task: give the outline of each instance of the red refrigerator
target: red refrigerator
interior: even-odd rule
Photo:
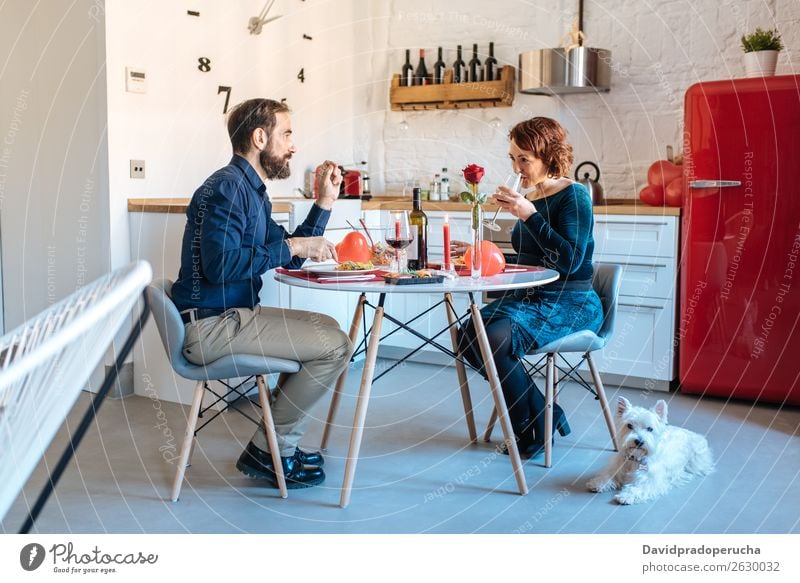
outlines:
[[[689,88],[685,95],[684,174],[685,199],[682,229],[681,295],[680,321],[678,326],[680,382],[683,392],[776,403],[800,405],[800,76],[782,76],[698,83]]]

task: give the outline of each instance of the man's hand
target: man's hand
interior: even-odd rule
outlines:
[[[340,188],[343,178],[340,168],[335,162],[327,160],[316,168],[315,175],[318,181],[317,186],[317,191],[319,195],[317,203],[323,209],[330,210],[339,195]]]
[[[338,256],[334,244],[322,237],[318,236],[316,237],[298,237],[286,239],[286,242],[294,256],[311,259],[318,262],[326,261],[332,259],[338,262]]]

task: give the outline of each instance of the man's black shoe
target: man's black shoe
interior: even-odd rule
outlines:
[[[236,465],[237,469],[249,477],[267,480],[273,487],[278,487],[277,480],[271,455],[250,443],[238,460]],[[321,484],[325,479],[324,471],[318,467],[305,468],[298,456],[297,450],[293,456],[281,457],[284,475],[287,489],[294,489],[305,488]]]
[[[324,465],[324,459],[321,452],[306,452],[297,447],[295,455],[304,465],[311,466],[316,466],[320,467]]]

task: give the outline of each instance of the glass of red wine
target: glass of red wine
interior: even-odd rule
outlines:
[[[385,239],[387,244],[395,250],[395,260],[389,269],[394,272],[403,273],[408,273],[408,262],[406,248],[412,243],[414,238],[409,219],[409,211],[390,211],[388,218],[388,223],[385,228]]]

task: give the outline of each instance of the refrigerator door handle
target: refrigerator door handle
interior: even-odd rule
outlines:
[[[742,181],[724,180],[695,180],[689,182],[689,188],[710,188],[737,187],[742,185]]]

